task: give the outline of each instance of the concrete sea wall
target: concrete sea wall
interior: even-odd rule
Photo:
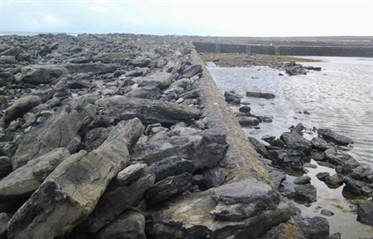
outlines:
[[[290,55],[313,56],[336,56],[359,57],[373,57],[373,46],[302,46],[296,45],[292,46],[270,45],[255,45],[233,44],[213,42],[192,42],[195,46],[197,51],[203,53],[236,53],[243,54],[243,53],[252,55],[256,54],[279,55]]]

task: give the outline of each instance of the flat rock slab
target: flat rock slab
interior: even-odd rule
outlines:
[[[9,223],[9,231],[8,238],[24,238],[24,234],[31,238],[37,239],[42,238],[53,238],[65,235],[86,218],[94,209],[99,199],[104,192],[108,184],[129,161],[129,155],[128,150],[133,142],[137,140],[143,132],[144,128],[140,120],[136,118],[126,122],[122,121],[114,128],[106,141],[97,149],[79,158],[71,159],[67,159],[52,172],[39,188],[30,198],[15,214]]]
[[[167,123],[172,124],[193,119],[194,118],[199,118],[200,114],[199,110],[193,107],[172,103],[164,102],[157,100],[153,100],[137,98],[127,98],[124,96],[112,96],[114,97],[101,99],[95,102],[97,105],[103,107],[112,115],[125,120],[130,118],[137,117],[141,119],[144,124],[161,123]]]

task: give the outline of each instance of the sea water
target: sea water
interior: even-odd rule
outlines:
[[[318,60],[321,62],[301,63],[305,65],[309,65],[321,67],[322,71],[311,71],[305,75],[288,76],[285,72],[262,66],[243,68],[223,68],[214,66],[210,64],[208,68],[212,77],[222,92],[233,90],[245,97],[246,91],[253,91],[271,93],[275,94],[275,98],[270,100],[244,97],[242,101],[250,104],[251,112],[256,115],[273,117],[273,123],[260,123],[260,129],[244,128],[245,133],[260,139],[262,135],[270,134],[278,137],[291,126],[301,123],[308,128],[330,128],[336,132],[354,139],[354,143],[348,153],[360,162],[373,166],[373,58],[324,57],[306,57]],[[310,138],[317,136],[315,132]]]

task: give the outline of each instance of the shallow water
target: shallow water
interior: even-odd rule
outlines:
[[[311,71],[306,75],[289,76],[283,72],[283,76],[279,75],[280,71],[265,67],[235,68],[224,68],[209,66],[209,70],[211,75],[221,91],[234,90],[244,96],[247,91],[271,92],[277,96],[270,100],[244,97],[243,102],[250,102],[253,114],[273,117],[273,123],[261,123],[260,129],[244,128],[246,135],[254,135],[259,138],[263,135],[268,134],[279,136],[291,126],[301,122],[306,128],[321,128],[326,127],[351,138],[355,141],[349,153],[359,162],[368,164],[373,168],[373,58],[322,57],[307,57],[319,59],[323,62],[308,63],[308,65],[323,67],[321,72]],[[310,137],[316,136],[316,133]],[[308,114],[304,114],[305,110]]]
[[[244,96],[247,91],[253,91],[274,93],[276,97],[270,100],[244,97],[241,101],[250,103],[251,110],[253,114],[273,117],[273,123],[260,123],[260,129],[243,128],[247,136],[251,135],[259,139],[264,135],[273,135],[278,137],[290,127],[301,122],[307,129],[328,127],[339,133],[351,137],[355,142],[348,152],[352,156],[362,163],[368,164],[373,168],[373,58],[350,58],[312,57],[323,61],[308,65],[323,67],[321,72],[314,71],[302,76],[288,76],[282,71],[283,76],[279,75],[280,71],[265,67],[235,68],[220,68],[209,64],[209,71],[222,93],[229,90],[234,90]],[[330,189],[322,182],[315,177],[318,172],[327,172],[331,175],[335,174],[335,170],[318,165],[316,169],[308,168],[307,175],[311,177],[311,183],[317,187],[317,202],[312,203],[309,207],[296,203],[302,211],[302,216],[321,216],[321,209],[327,209],[335,212],[333,216],[327,217],[330,227],[330,235],[339,231],[344,239],[361,238],[369,238],[373,236],[373,227],[362,224],[356,220],[356,205],[342,196],[342,186],[337,189]],[[295,177],[287,175],[287,180],[283,183],[286,188],[291,188]],[[309,135],[305,134],[306,138],[310,139],[317,136],[316,132],[308,131]],[[231,108],[238,111],[238,107]],[[305,110],[310,114],[304,114]]]

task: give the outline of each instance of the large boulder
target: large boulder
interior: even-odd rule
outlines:
[[[316,217],[308,218],[310,217],[302,218],[304,219],[298,221],[298,223],[303,232],[306,239],[329,239],[329,224],[326,218],[325,218],[317,216]]]
[[[8,123],[17,118],[22,116],[34,107],[40,104],[41,100],[39,96],[33,95],[27,95],[15,101],[9,108],[5,110],[3,120],[7,123]]]
[[[282,139],[286,145],[287,148],[295,149],[296,150],[300,150],[304,152],[310,152],[311,150],[311,142],[306,139],[294,131],[290,132],[284,132],[280,137],[281,141]]]
[[[29,195],[37,189],[48,175],[65,159],[70,156],[69,151],[65,148],[58,148],[45,154],[33,159],[29,161],[22,167],[18,168],[6,177],[0,181],[0,198],[15,198],[24,196]]]
[[[102,197],[101,197],[94,210],[83,222],[78,228],[78,230],[88,232],[92,234],[97,233],[101,229],[107,225],[112,222],[124,211],[134,206],[144,197],[144,193],[154,184],[154,176],[150,174],[145,174],[132,182],[124,186],[114,183],[114,185],[108,189]]]
[[[35,84],[45,84],[49,83],[54,79],[61,77],[63,75],[67,74],[67,70],[63,67],[62,67],[55,65],[34,65],[30,66],[26,66],[21,69],[22,76],[21,78],[22,82],[26,83]]]
[[[360,200],[357,203],[357,211],[358,217],[357,215],[357,220],[363,223],[368,225],[373,226],[373,205],[372,201]]]
[[[167,123],[172,124],[177,123],[180,121],[185,121],[190,120],[194,118],[198,118],[200,114],[199,110],[193,107],[181,105],[155,100],[144,99],[138,98],[127,98],[124,96],[112,96],[114,97],[101,99],[95,102],[97,105],[105,108],[108,112],[110,114],[121,119],[126,119],[134,117],[137,117],[141,119],[143,123],[147,124],[154,123]]]
[[[162,90],[166,88],[171,84],[173,77],[171,73],[163,72],[155,72],[155,73],[148,75],[144,77],[139,77],[132,80],[139,84],[140,87],[149,86],[156,87]]]
[[[80,158],[72,160],[67,159],[52,172],[35,193],[31,197],[15,214],[9,223],[9,238],[23,238],[25,234],[29,238],[51,238],[60,237],[68,233],[77,225],[85,219],[94,209],[98,201],[104,192],[109,183],[117,174],[130,160],[128,149],[134,145],[143,132],[144,128],[140,120],[136,118],[126,122],[122,121],[114,128],[106,141],[97,149]]]
[[[226,136],[221,134],[208,132],[204,132],[183,136],[175,136],[171,137],[167,140],[160,140],[144,144],[138,144],[133,150],[131,154],[131,159],[135,161],[140,161],[149,164],[149,165],[168,157],[175,156],[181,157],[194,162],[194,171],[203,171],[215,167],[224,157],[228,148],[228,145],[226,141]]]
[[[352,142],[354,141],[350,138],[343,135],[339,134],[335,132],[330,129],[318,129],[318,131],[317,131],[320,136],[327,141],[332,142],[339,145],[346,145],[354,143]]]
[[[72,101],[71,106],[67,105],[61,108],[55,113],[43,124],[35,128],[26,134],[22,142],[19,146],[12,160],[12,164],[14,169],[19,167],[27,163],[27,161],[44,154],[58,147],[69,147],[76,137],[79,130],[84,122],[95,115],[96,111],[94,106],[89,104],[83,107],[80,103],[74,105]]]
[[[218,239],[233,238],[237,239],[242,238],[257,238],[271,228],[289,219],[291,215],[289,207],[287,203],[281,200],[272,188],[263,182],[258,181],[254,179],[249,179],[238,182],[226,184],[211,190],[206,191],[197,196],[186,197],[182,197],[169,202],[166,207],[156,208],[150,213],[153,218],[153,222],[149,224],[147,234],[151,238],[214,238]]]

